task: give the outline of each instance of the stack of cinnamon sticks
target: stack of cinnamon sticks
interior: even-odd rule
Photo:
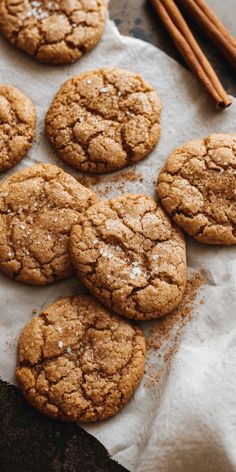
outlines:
[[[189,67],[197,76],[210,94],[216,104],[217,108],[223,109],[229,106],[231,103],[230,99],[219,80],[214,70],[199,46],[174,0],[151,0],[153,5],[159,16]],[[236,68],[236,41],[226,29],[219,19],[209,7],[204,0],[177,0],[178,3],[186,8],[190,15],[195,19],[215,45],[225,56],[234,68]]]

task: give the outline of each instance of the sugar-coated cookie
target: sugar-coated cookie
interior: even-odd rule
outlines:
[[[140,160],[150,153],[160,138],[160,121],[161,105],[160,100],[153,88],[138,74],[115,68],[90,71],[68,80],[61,88],[54,99],[46,117],[46,131],[49,139],[60,155],[68,164],[80,170],[95,173],[104,173],[116,170]]]
[[[0,184],[0,269],[9,276],[26,283],[36,285],[43,285],[69,276],[73,273],[70,257],[68,251],[68,244],[71,228],[77,221],[79,214],[87,209],[89,205],[96,202],[97,198],[94,193],[80,184],[72,177],[56,166],[48,164],[37,164],[31,167],[16,173]]]
[[[214,134],[202,139],[196,139],[175,149],[169,157],[159,176],[157,187],[157,192],[162,204],[175,222],[191,236],[202,243],[211,244],[231,245],[236,244],[236,134]]]
[[[49,416],[69,421],[94,421],[101,420],[114,415],[127,403],[143,376],[146,356],[146,350],[145,339],[139,327],[110,313],[90,296],[80,295],[76,297],[70,297],[59,300],[28,323],[21,333],[18,348],[18,364],[16,375],[20,387],[29,402],[43,413]]]
[[[0,85],[0,172],[8,169],[12,167],[21,160],[32,145],[32,141],[35,135],[36,121],[36,117],[35,108],[31,100],[16,88],[10,85]]]
[[[78,59],[86,52],[93,48],[100,40],[104,27],[106,7],[106,0],[1,0],[0,5],[0,29],[7,39],[16,47],[23,50],[37,59],[42,62],[50,64],[64,64],[73,62]]]
[[[78,224],[73,227],[71,234],[70,246],[73,263],[80,279],[93,295],[115,312],[126,317],[142,320],[158,318],[171,312],[178,304],[182,298],[186,282],[186,254],[184,237],[180,231],[172,225],[168,217],[152,198],[144,195],[126,195],[91,206],[84,214],[79,217]]]

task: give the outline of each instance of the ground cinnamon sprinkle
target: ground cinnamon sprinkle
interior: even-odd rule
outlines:
[[[114,185],[118,191],[123,191],[126,183],[129,182],[137,182],[137,181],[141,182],[143,179],[142,175],[134,170],[126,170],[113,175],[103,175],[99,176],[95,175],[79,177],[78,182],[87,187],[96,187],[96,192],[100,195],[105,195],[113,190]]]
[[[145,385],[147,388],[159,381],[165,368],[165,363],[177,352],[179,343],[180,337],[185,326],[191,319],[195,301],[199,290],[206,280],[203,272],[199,271],[194,273],[191,278],[187,281],[186,289],[182,300],[179,306],[169,315],[153,323],[150,329],[146,340],[147,342],[147,348],[150,350],[155,350],[159,351],[158,356],[158,363],[153,360],[157,360],[156,354],[153,355],[148,365],[148,379]],[[199,303],[203,304],[203,298]]]
[[[81,178],[81,176],[77,178],[77,180],[78,182],[86,187],[91,187],[100,183],[102,177],[101,176],[93,175],[86,175],[82,176]]]

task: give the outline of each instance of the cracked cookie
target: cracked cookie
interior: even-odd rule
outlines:
[[[20,387],[29,402],[43,413],[49,416],[69,421],[94,421],[101,420],[114,415],[125,405],[133,394],[143,376],[146,356],[146,350],[145,339],[140,328],[110,313],[90,296],[80,295],[62,299],[56,302],[38,316],[31,320],[22,331],[18,346],[18,366],[16,370],[16,376]]]
[[[203,139],[196,139],[175,149],[169,157],[160,174],[157,186],[157,192],[162,204],[175,222],[191,236],[202,243],[211,244],[231,245],[236,244],[236,134],[214,134]]]
[[[9,41],[16,47],[23,50],[34,57],[41,62],[52,64],[64,64],[73,62],[77,60],[86,52],[93,48],[99,41],[103,31],[105,20],[106,4],[106,0],[16,0],[1,0],[0,5],[0,30]]]
[[[49,139],[60,155],[68,164],[80,170],[95,173],[104,173],[117,170],[142,159],[151,152],[158,141],[160,136],[160,121],[161,105],[160,100],[153,88],[137,74],[128,71],[115,68],[106,68],[83,73],[67,81],[61,88],[54,99],[46,117],[46,131]]]
[[[16,88],[10,85],[0,85],[0,172],[10,168],[20,161],[32,145],[32,141],[35,135],[36,121],[36,117],[35,108],[31,100],[28,98]]]
[[[36,285],[42,285],[71,276],[73,272],[68,249],[68,244],[71,228],[77,221],[79,214],[87,209],[89,205],[94,203],[98,200],[94,193],[80,184],[72,177],[56,166],[48,164],[38,164],[16,173],[0,184],[0,269],[9,276],[26,283]]]
[[[140,320],[159,318],[171,312],[180,302],[185,288],[186,280],[186,254],[184,238],[180,230],[173,226],[168,217],[152,198],[144,195],[126,195],[91,206],[84,214],[79,217],[78,224],[74,226],[71,233],[70,246],[72,261],[79,277],[86,287],[103,303],[115,312],[124,316]]]

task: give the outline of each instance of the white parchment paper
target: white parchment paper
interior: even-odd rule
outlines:
[[[189,238],[187,242],[189,271],[205,269],[207,276],[207,283],[202,290],[206,304],[196,306],[193,318],[182,337],[178,351],[161,381],[146,389],[144,379],[133,398],[120,414],[110,420],[85,428],[104,444],[114,458],[133,472],[230,472],[236,470],[236,285],[236,248],[210,247],[199,244]],[[53,97],[61,84],[68,78],[85,70],[105,66],[118,66],[141,73],[156,89],[163,103],[162,124],[162,136],[159,144],[150,156],[135,167],[143,177],[143,182],[127,182],[124,190],[154,194],[154,182],[168,154],[175,146],[196,137],[202,137],[212,132],[236,132],[236,99],[226,112],[216,112],[205,92],[191,74],[159,50],[150,45],[134,39],[121,37],[113,24],[107,21],[105,33],[101,42],[91,53],[73,65],[62,67],[51,67],[40,64],[10,46],[1,38],[0,45],[0,79],[2,83],[11,83],[30,96],[36,105],[38,121],[37,137],[30,152],[17,167],[5,174],[2,178],[19,169],[40,161],[56,163],[72,174],[79,176],[58,158],[44,137],[44,116]],[[18,283],[0,274],[0,378],[15,384],[16,345],[20,330],[32,316],[32,308],[40,310],[59,297],[75,293],[79,284],[76,278],[44,287],[32,287]],[[236,0],[225,0],[224,5],[228,15],[222,16],[233,32],[235,26]],[[211,4],[220,15],[222,2],[211,0]],[[104,199],[119,193],[115,182],[112,190]]]

